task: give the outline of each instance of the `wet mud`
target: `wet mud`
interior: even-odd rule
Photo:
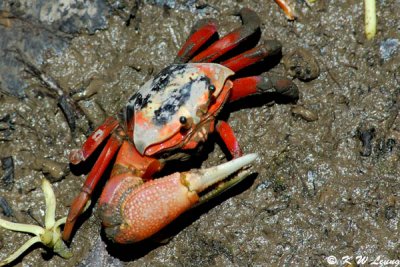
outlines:
[[[242,7],[250,7],[258,13],[262,22],[260,39],[276,39],[283,43],[282,57],[302,48],[318,63],[319,77],[294,81],[301,93],[297,102],[287,101],[274,95],[257,96],[226,106],[221,116],[232,126],[245,153],[257,152],[261,156],[253,165],[253,175],[229,192],[185,214],[155,237],[138,244],[123,246],[109,242],[101,229],[95,201],[79,223],[70,245],[74,252],[72,259],[65,260],[39,246],[34,247],[17,261],[18,266],[277,266],[328,266],[327,257],[367,257],[370,263],[375,259],[399,260],[400,195],[400,117],[400,80],[399,1],[378,1],[378,33],[373,40],[367,42],[363,28],[363,1],[317,1],[313,6],[301,1],[294,1],[298,16],[297,21],[289,22],[273,1],[221,1],[112,1],[99,5],[101,18],[94,28],[82,26],[60,27],[66,23],[80,21],[79,17],[92,13],[77,12],[75,19],[57,20],[54,29],[51,21],[36,17],[34,12],[15,12],[28,9],[11,7],[10,2],[1,3],[0,31],[8,33],[0,37],[2,61],[17,68],[1,65],[0,104],[0,190],[2,218],[23,223],[43,223],[44,203],[40,187],[41,179],[47,177],[53,184],[57,199],[57,218],[66,216],[71,201],[78,192],[93,161],[78,168],[69,165],[68,156],[71,149],[79,147],[89,133],[108,116],[117,114],[132,94],[151,77],[172,62],[195,21],[209,17],[217,19],[221,36],[240,26],[240,19],[233,14]],[[71,129],[57,94],[16,58],[15,44],[38,68],[43,75],[56,81],[65,96],[74,103],[75,129]],[[194,158],[191,163],[169,167],[167,171],[213,165],[226,161],[226,152],[216,136],[211,136],[201,155]],[[0,259],[4,258],[25,242],[29,236],[0,229]],[[31,50],[19,30],[24,29],[30,20],[52,30],[36,35],[46,41]],[[290,77],[278,57],[268,69],[269,74]]]

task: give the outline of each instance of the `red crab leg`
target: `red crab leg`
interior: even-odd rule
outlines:
[[[113,134],[107,142],[104,148],[96,162],[93,168],[81,189],[81,191],[77,197],[76,197],[71,205],[65,226],[64,225],[63,238],[65,241],[69,240],[75,223],[78,217],[83,211],[93,191],[99,180],[113,158],[115,154],[120,146],[122,142],[121,138],[117,134]]]
[[[75,165],[81,162],[86,160],[95,150],[111,133],[111,132],[117,128],[119,124],[117,120],[112,117],[108,117],[106,121],[95,130],[87,139],[80,149],[75,149],[71,151],[69,159],[71,163]]]
[[[235,72],[236,72],[250,65],[254,64],[268,56],[274,55],[280,53],[282,46],[280,42],[275,40],[266,40],[264,44],[247,51],[221,63],[221,64]]]
[[[247,8],[242,8],[239,13],[242,19],[243,25],[227,35],[217,41],[211,45],[205,50],[193,58],[190,62],[211,62],[213,61],[230,50],[236,47],[243,41],[255,32],[259,28],[260,24],[260,19],[257,14],[253,11]]]
[[[216,126],[216,130],[222,139],[233,158],[237,158],[243,155],[243,153],[236,138],[232,129],[228,123],[224,121],[219,121],[217,125]]]
[[[174,63],[183,63],[188,62],[198,50],[201,47],[216,33],[217,33],[217,29],[216,25],[215,20],[209,19],[199,20],[192,29],[189,37],[178,53],[176,59],[175,57]]]
[[[287,2],[286,0],[275,0],[275,1],[284,12],[288,20],[293,20],[297,17],[296,16],[294,11]]]
[[[299,98],[299,92],[297,86],[290,80],[285,78],[281,78],[261,76],[252,76],[250,77],[240,78],[233,81],[233,85],[230,96],[229,101],[232,102],[247,96],[249,95],[267,93],[277,93],[285,96],[295,100]]]

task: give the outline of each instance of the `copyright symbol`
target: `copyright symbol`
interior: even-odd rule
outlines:
[[[338,261],[336,257],[334,256],[328,256],[326,259],[327,263],[330,265],[334,265],[338,264]]]

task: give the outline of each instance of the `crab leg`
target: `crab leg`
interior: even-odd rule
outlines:
[[[174,61],[176,64],[188,62],[199,49],[216,33],[217,33],[217,29],[215,20],[211,19],[204,19],[198,21],[193,27],[189,37],[178,53]]]
[[[113,158],[115,154],[120,146],[122,142],[121,138],[116,134],[112,134],[110,138],[107,142],[104,148],[96,162],[93,168],[81,189],[81,191],[77,197],[76,197],[71,205],[63,233],[63,240],[69,240],[75,223],[79,215],[83,213],[85,207],[88,202],[93,191],[99,180]]]
[[[232,87],[229,101],[232,102],[247,96],[256,94],[269,93],[277,93],[284,96],[288,97],[292,99],[298,99],[299,93],[297,86],[290,80],[285,78],[280,78],[261,76],[252,76],[250,77],[240,78],[233,81],[233,87]]]
[[[243,153],[236,138],[232,129],[228,123],[224,121],[219,121],[216,126],[216,130],[220,136],[233,158],[237,158],[243,155]]]
[[[202,198],[199,194],[210,186],[222,181],[245,166],[249,164],[257,158],[257,154],[250,154],[211,168],[202,170],[194,170],[182,173],[176,173],[144,183],[139,181],[140,177],[123,174],[117,179],[110,180],[102,194],[99,204],[106,234],[112,240],[119,243],[130,243],[140,241],[149,237],[156,233],[171,222],[181,214],[198,203]],[[244,179],[248,173],[247,171],[241,171],[235,179],[233,183],[226,182],[231,186]],[[228,188],[225,186],[215,188],[219,192],[224,191]]]
[[[217,41],[211,45],[206,49],[192,59],[191,62],[211,62],[218,58],[227,52],[236,47],[243,41],[251,35],[256,32],[260,25],[260,19],[257,14],[253,11],[247,8],[242,8],[239,13],[242,19],[243,25],[227,35]]]
[[[119,124],[117,120],[112,117],[108,117],[106,121],[95,130],[87,139],[83,145],[81,149],[75,149],[71,151],[70,156],[70,162],[73,164],[77,164],[81,162],[86,160],[95,150],[111,133],[111,132],[117,128]]]
[[[221,64],[235,72],[236,72],[248,66],[256,63],[268,56],[274,55],[280,53],[282,46],[280,42],[275,40],[266,40],[264,44],[247,51],[221,63]]]

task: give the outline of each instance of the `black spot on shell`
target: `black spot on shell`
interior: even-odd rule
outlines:
[[[133,118],[135,111],[144,109],[151,103],[154,96],[161,94],[165,94],[164,90],[170,86],[175,86],[171,83],[186,72],[187,64],[177,64],[168,66],[155,76],[150,85],[150,89],[147,94],[144,94],[140,91],[133,95],[126,106],[125,111],[125,119],[128,123]],[[153,123],[156,125],[163,125],[169,122],[174,114],[178,111],[181,106],[186,104],[186,103],[190,98],[193,85],[200,82],[204,82],[205,89],[210,87],[211,83],[210,79],[204,75],[194,78],[189,76],[187,83],[182,86],[174,88],[165,98],[165,100],[160,104],[159,108],[154,111]]]
[[[179,75],[179,71],[183,70],[186,66],[185,64],[180,64],[178,65],[171,65],[167,67],[160,71],[160,72],[154,79],[151,86],[152,87],[151,91],[154,92],[158,92],[166,87],[170,82],[171,78],[175,78],[178,73]]]
[[[164,89],[170,82],[171,78],[175,78],[179,73],[179,71],[185,68],[184,64],[179,65],[171,65],[165,68],[156,76],[154,78],[151,84],[151,88],[150,93],[144,96],[139,92],[130,97],[128,104],[126,108],[127,109],[126,114],[126,118],[129,119],[128,114],[133,114],[133,111],[127,111],[132,108],[138,110],[146,108],[151,102],[150,98],[156,93]]]
[[[207,89],[210,84],[210,79],[205,76],[200,76],[195,79],[191,79],[185,84],[179,88],[176,88],[171,94],[169,98],[164,101],[158,109],[154,111],[154,115],[153,122],[157,125],[163,125],[170,121],[175,113],[179,110],[179,108],[187,102],[190,97],[192,88],[194,83],[204,82]]]
[[[134,104],[135,109],[142,109],[146,107],[151,101],[150,99],[151,95],[149,94],[147,95],[143,98],[142,94],[138,92],[139,93],[134,94],[129,100],[129,101],[128,105],[132,103]]]

